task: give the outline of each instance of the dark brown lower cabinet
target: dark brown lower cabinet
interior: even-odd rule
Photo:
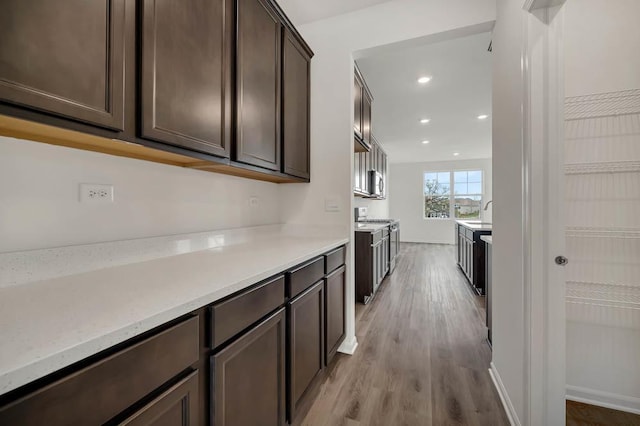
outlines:
[[[197,426],[199,413],[198,404],[198,371],[195,371],[139,410],[124,421],[117,424],[123,426]]]
[[[309,393],[313,386],[317,377],[324,371],[324,280],[321,280],[289,303],[289,345],[288,349],[289,361],[289,373],[288,377],[289,383],[289,420],[291,424],[297,424],[297,416],[303,415],[313,399],[313,395]]]
[[[345,266],[342,266],[328,275],[325,282],[325,307],[326,311],[325,326],[325,355],[326,365],[329,364],[335,355],[339,346],[344,340],[346,333],[346,310],[346,281]]]
[[[52,383],[28,394],[5,406],[0,408],[0,425],[40,426],[44,424],[48,426],[87,425],[102,425],[117,417],[169,382],[198,361],[199,357],[199,329],[197,317],[192,317],[176,325]]]
[[[252,329],[230,345],[211,358],[212,384],[212,419],[216,426],[273,426],[286,424],[285,415],[285,309],[283,308]]]
[[[126,425],[131,426],[280,426],[300,424],[316,397],[325,369],[345,337],[346,278],[344,262],[346,249],[342,246],[191,313],[44,378],[0,396],[0,426]]]

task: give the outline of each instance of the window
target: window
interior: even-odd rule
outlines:
[[[474,171],[460,171],[428,172],[424,173],[424,218],[432,218],[447,219],[453,217],[460,219],[479,219],[482,203],[483,176],[482,171],[476,170]]]
[[[454,201],[455,217],[463,219],[479,219],[482,202],[482,171],[457,171],[453,173],[454,175]]]
[[[424,184],[425,208],[425,218],[450,218],[451,178],[450,172],[439,172],[437,173],[425,173]]]

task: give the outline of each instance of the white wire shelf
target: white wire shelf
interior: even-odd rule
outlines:
[[[565,165],[565,174],[570,175],[598,174],[605,173],[640,173],[640,161],[622,161],[618,162],[583,163],[569,164]]]
[[[612,228],[566,227],[566,236],[576,238],[623,238],[640,239],[640,230],[636,229]]]
[[[616,116],[631,114],[640,114],[640,89],[634,89],[632,90],[586,95],[566,98],[565,103],[565,120],[569,121],[601,117]]]

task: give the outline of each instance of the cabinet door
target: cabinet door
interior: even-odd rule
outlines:
[[[310,59],[310,55],[289,31],[285,31],[283,45],[283,169],[284,173],[306,179],[310,178]]]
[[[196,426],[198,423],[199,416],[198,403],[199,399],[198,384],[198,373],[196,370],[187,377],[176,384],[138,411],[119,424],[123,426]]]
[[[362,102],[362,137],[364,141],[368,144],[372,142],[371,133],[371,117],[372,111],[371,103],[372,105],[372,100],[367,91],[363,89]]]
[[[264,321],[220,352],[212,357],[212,417],[216,426],[262,426],[285,425],[285,314],[283,309]]]
[[[357,70],[356,69],[354,79],[354,132],[359,138],[363,138],[362,129],[362,113],[363,91],[363,84],[360,78]]]
[[[125,17],[125,0],[69,0],[61,1],[39,0],[3,0],[0,19],[0,100],[111,129],[120,131],[124,130],[125,52],[125,20],[134,16]]]
[[[289,318],[289,361],[290,365],[289,378],[289,421],[293,424],[299,409],[305,405],[313,395],[308,395],[307,391],[311,388],[317,376],[323,371],[324,363],[324,281],[320,281],[290,303]]]
[[[273,170],[280,170],[280,154],[281,150],[280,131],[280,69],[281,23],[276,13],[266,0],[238,0],[236,80],[237,89],[237,110],[236,161]]]
[[[326,364],[328,365],[335,355],[339,346],[343,342],[346,331],[345,312],[346,306],[346,280],[345,267],[342,266],[327,277],[325,285],[326,317],[325,328],[325,340]]]
[[[357,153],[354,153],[354,192],[358,192],[362,191],[361,182],[361,169],[360,171],[361,164],[361,160],[360,162],[361,157],[360,153],[355,152]]]
[[[141,137],[221,156],[228,157],[230,150],[231,108],[231,51],[233,16],[233,0],[144,0],[142,4],[141,109]]]
[[[370,152],[360,153],[361,157],[361,174],[362,188],[364,193],[370,193],[370,187],[369,174],[368,172],[370,168],[370,156],[371,156]]]

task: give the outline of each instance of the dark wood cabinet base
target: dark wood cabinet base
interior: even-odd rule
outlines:
[[[345,336],[345,271],[343,246],[201,308],[193,312],[0,397],[0,425],[40,426],[44,417],[51,426],[76,424],[97,425],[102,424],[196,426],[274,425],[299,424],[316,398],[325,370]],[[286,296],[285,281],[292,283],[299,292],[291,297]],[[326,266],[336,269],[326,273]]]

